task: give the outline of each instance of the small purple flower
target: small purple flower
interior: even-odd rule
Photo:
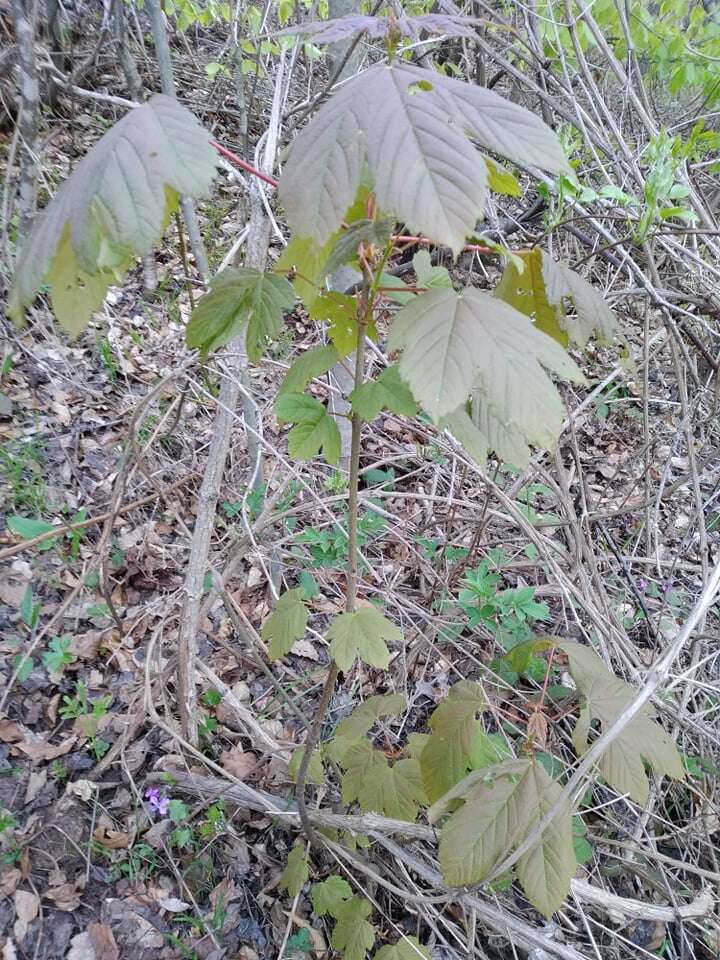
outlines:
[[[168,797],[163,796],[158,788],[148,788],[144,797],[147,799],[152,810],[162,816],[167,816],[170,801]]]
[[[636,581],[637,590],[641,593],[645,593],[647,589],[648,585],[647,580],[641,578]]]

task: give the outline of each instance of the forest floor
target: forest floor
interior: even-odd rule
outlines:
[[[250,489],[247,432],[239,414],[212,539],[212,568],[233,571],[225,597],[210,597],[203,612],[198,687],[202,709],[200,751],[194,753],[178,734],[174,703],[177,632],[191,531],[213,423],[218,376],[184,347],[183,328],[192,307],[173,225],[158,262],[159,290],[144,294],[140,269],[112,293],[88,331],[72,343],[58,332],[47,310],[35,310],[29,327],[9,332],[0,374],[0,495],[6,528],[0,536],[0,939],[4,956],[80,960],[329,956],[327,919],[316,918],[306,892],[290,899],[278,883],[298,831],[277,817],[232,801],[237,780],[282,800],[293,794],[288,762],[301,741],[329,667],[323,628],[342,609],[346,555],[344,478],[323,464],[299,465],[288,458],[283,430],[272,413],[272,398],[292,358],[318,341],[300,311],[290,316],[268,357],[251,370],[251,391],[262,421],[261,483]],[[455,680],[481,678],[524,627],[524,617],[502,605],[502,591],[529,586],[536,632],[594,639],[633,683],[683,625],[706,580],[720,543],[714,377],[690,342],[678,343],[648,301],[617,299],[618,314],[637,362],[631,371],[611,349],[596,348],[581,357],[588,388],[562,387],[569,416],[555,455],[537,454],[527,470],[475,465],[448,435],[389,414],[367,429],[362,460],[361,549],[366,562],[361,599],[379,598],[405,632],[387,673],[360,666],[337,688],[326,733],[367,695],[400,691],[408,703],[400,724],[384,728],[388,752],[418,730]],[[720,954],[720,924],[711,916],[684,924],[617,913],[611,896],[658,904],[697,899],[716,886],[718,837],[717,614],[713,613],[678,670],[674,707],[664,718],[683,754],[688,782],[654,788],[646,812],[598,787],[577,844],[579,874],[611,893],[610,905],[570,902],[560,916],[561,938],[589,957],[675,956],[709,958]],[[48,116],[42,169],[48,185],[58,184],[78,156],[107,128],[112,107],[63,97],[59,115]],[[459,908],[415,904],[366,879],[383,929],[432,939],[434,958],[463,956],[447,939],[446,925],[472,923]],[[312,628],[267,678],[258,630],[275,605],[270,585],[301,585],[312,610]],[[216,269],[246,220],[243,183],[223,173],[214,201],[198,205],[203,233]],[[235,142],[230,95],[190,62],[178,61],[183,96],[220,141]],[[561,659],[549,691],[545,751],[559,763],[568,758],[569,727],[562,717],[568,689]],[[506,729],[522,727],[539,699],[542,678],[514,678],[502,697]],[[541,930],[545,923],[515,888],[504,886],[488,896]],[[610,298],[623,283],[612,266],[595,264],[594,279]],[[482,938],[486,957],[512,957],[513,948],[496,931]],[[462,260],[455,273],[492,287],[496,275]],[[472,618],[478,595],[497,607],[487,622]],[[571,262],[587,253],[571,236],[561,252]],[[94,88],[118,82],[98,68]],[[334,865],[324,852],[315,869]]]

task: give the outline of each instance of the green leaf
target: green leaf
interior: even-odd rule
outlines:
[[[533,637],[528,640],[516,645],[507,652],[502,658],[516,673],[521,674],[527,671],[535,654],[546,650],[553,646],[553,639]]]
[[[76,660],[76,656],[70,649],[72,642],[72,638],[67,635],[57,637],[53,637],[48,644],[48,650],[42,654],[42,660],[43,664],[50,674],[54,674],[61,673],[65,667],[71,664]]]
[[[320,750],[313,750],[309,764],[307,774],[307,782],[321,785],[324,781],[324,772]],[[289,774],[292,780],[296,781],[299,770],[306,747],[301,746],[294,750],[288,765]]]
[[[333,949],[344,952],[342,960],[365,960],[367,952],[373,947],[375,940],[375,929],[367,920],[372,910],[371,904],[364,898],[354,896],[339,907],[336,924],[331,937],[331,944]]]
[[[507,264],[500,281],[493,294],[532,319],[536,328],[549,335],[564,347],[568,346],[569,338],[559,324],[558,305],[551,304],[548,299],[543,273],[543,251],[537,247],[527,251],[520,251],[515,256],[522,262],[522,270],[512,261]]]
[[[311,935],[308,928],[304,927],[288,938],[286,951],[283,955],[282,960],[298,960],[298,957],[304,954],[309,956],[313,951],[313,943]]]
[[[488,187],[495,192],[505,195],[514,197],[518,197],[522,196],[522,189],[516,177],[508,170],[485,156],[488,175]]]
[[[287,392],[280,394],[275,403],[275,413],[279,421],[283,423],[293,423],[314,422],[320,413],[326,412],[323,404],[315,398],[302,393],[293,393]]]
[[[597,289],[563,263],[555,261],[538,247],[528,251],[521,251],[515,255],[523,261],[525,267],[521,272],[513,261],[508,263],[494,294],[532,319],[536,327],[564,346],[573,345],[584,347],[591,336],[596,334],[602,343],[611,343],[619,334],[615,317]],[[569,317],[565,306],[568,299],[574,303],[576,315]]]
[[[400,694],[385,694],[370,697],[353,710],[350,716],[341,721],[338,725],[336,731],[336,736],[352,740],[361,738],[370,730],[376,720],[386,716],[396,716],[405,710],[407,705],[405,697]]]
[[[36,626],[39,615],[39,606],[34,603],[34,596],[31,584],[27,585],[20,607],[20,614],[25,625],[32,629]]]
[[[481,770],[509,760],[513,758],[513,754],[504,737],[499,733],[487,734],[481,729],[477,729],[474,735],[469,757],[469,765],[471,770]]]
[[[348,805],[357,800],[364,787],[368,773],[385,760],[384,755],[374,748],[367,738],[351,742],[338,759],[339,764],[344,770],[342,781],[342,803]]]
[[[496,777],[489,779],[492,769],[486,775],[472,774],[463,806],[453,813],[442,828],[439,849],[439,859],[445,881],[451,886],[463,886],[481,882],[496,865],[520,845],[534,826],[558,800],[561,790],[540,765],[528,760],[498,766]],[[567,894],[576,865],[572,839],[572,817],[570,804],[565,802],[538,842],[518,861],[517,870],[519,880],[530,902],[548,917],[560,906]]]
[[[346,753],[356,743],[370,730],[376,720],[384,716],[397,714],[404,710],[406,706],[405,698],[401,695],[377,695],[370,698],[355,708],[351,715],[340,722],[337,727],[333,738],[324,747],[325,751],[330,758],[341,764]]]
[[[41,520],[29,518],[14,515],[7,518],[6,523],[8,530],[15,535],[25,539],[31,539],[49,532],[55,529],[53,525]],[[58,533],[63,532],[58,529]]]
[[[378,416],[382,409],[386,408],[399,415],[410,417],[416,415],[417,405],[409,388],[400,377],[397,365],[393,365],[386,368],[376,380],[369,380],[353,390],[349,396],[352,406],[353,412],[359,415],[364,421],[370,422]]]
[[[293,232],[322,244],[338,229],[368,167],[380,208],[391,213],[410,228],[452,248],[456,255],[483,213],[486,193],[486,165],[469,141],[470,136],[488,149],[520,162],[559,171],[568,165],[556,135],[536,116],[482,87],[468,84],[405,62],[375,65],[341,87],[317,113],[293,142],[280,182],[279,195]]]
[[[336,919],[345,901],[349,900],[352,895],[351,887],[345,879],[337,875],[331,875],[323,882],[314,884],[311,891],[311,897],[315,914],[319,917],[329,914]]]
[[[335,242],[325,267],[325,273],[331,275],[344,264],[356,259],[359,243],[369,244],[376,247],[384,247],[389,239],[395,221],[390,219],[375,220],[361,219],[350,224],[348,228],[342,231]]]
[[[363,812],[373,811],[390,818],[414,822],[418,813],[419,805],[425,802],[418,761],[410,758],[397,760],[392,765],[383,757],[384,762],[373,765],[369,771],[366,769],[363,785],[357,798],[360,808]]]
[[[685,772],[680,753],[672,740],[655,720],[652,708],[647,705],[624,729],[605,751],[598,762],[601,775],[620,793],[628,795],[641,806],[646,805],[649,794],[649,783],[643,764],[643,759],[659,774],[664,774],[678,780],[685,780]],[[568,655],[570,672],[585,701],[573,733],[573,743],[578,753],[582,755],[588,748],[588,737],[592,721],[598,720],[603,731],[612,725],[637,694],[635,688],[619,679],[606,668],[602,661],[591,649],[573,641],[558,641],[557,645]]]
[[[109,284],[117,282],[136,256],[147,254],[159,239],[179,196],[206,197],[215,172],[216,158],[209,136],[192,114],[175,99],[157,93],[146,103],[130,111],[104,135],[80,163],[37,219],[18,259],[7,314],[18,323],[42,286],[49,284],[51,303],[61,325],[73,334],[79,334],[102,301]]]
[[[430,254],[427,250],[420,250],[413,256],[413,268],[415,272],[417,280],[417,286],[422,287],[444,289],[448,289],[452,288],[452,281],[449,273],[445,267],[432,265]]]
[[[312,380],[328,372],[334,365],[338,359],[338,353],[334,346],[324,345],[318,345],[304,352],[290,367],[280,387],[278,395],[285,393],[301,393]]]
[[[280,878],[280,886],[287,890],[288,895],[293,898],[298,895],[307,881],[309,876],[305,847],[301,844],[296,844],[290,852],[286,866]]]
[[[308,612],[302,597],[302,591],[299,587],[282,593],[274,610],[264,622],[261,631],[261,636],[264,642],[268,644],[268,655],[271,660],[276,660],[288,654],[294,643],[305,635],[308,618]]]
[[[392,301],[402,305],[410,301],[415,298],[416,293],[409,289],[409,285],[399,277],[386,272],[382,272],[380,279],[383,296]]]
[[[186,333],[187,347],[198,348],[203,356],[227,343],[246,329],[246,351],[251,361],[256,364],[262,356],[268,340],[276,338],[282,330],[283,314],[293,308],[295,300],[293,289],[287,280],[272,273],[264,273],[251,268],[225,269],[211,281],[209,292],[200,300],[189,321]]]
[[[373,960],[431,960],[431,955],[427,948],[421,944],[419,940],[413,936],[408,936],[400,939],[395,944],[383,946],[380,950],[375,953]]]
[[[402,631],[373,607],[362,607],[356,611],[341,614],[332,621],[326,636],[331,640],[330,653],[340,669],[344,672],[348,671],[357,657],[372,666],[382,669],[387,669],[391,657],[385,641],[398,642],[402,641]]]
[[[314,311],[318,300],[327,296],[343,298],[342,294],[326,294],[327,264],[330,253],[342,233],[338,228],[323,244],[318,244],[311,237],[295,235],[283,251],[274,269],[279,273],[285,273],[290,276],[297,295],[302,301],[310,315],[315,319],[328,319],[315,315]],[[367,185],[361,184],[351,204],[341,218],[341,222],[351,223],[365,216],[367,199],[369,192]],[[345,297],[353,303],[353,312],[355,308],[353,298]]]
[[[340,357],[346,357],[355,349],[357,342],[357,302],[353,297],[336,292],[330,291],[316,298],[309,312],[311,317],[320,322],[328,322],[328,333]]]
[[[184,802],[178,799],[171,799],[168,805],[168,811],[170,819],[173,823],[180,823],[184,821],[188,818],[189,814],[188,808]]]
[[[413,759],[403,759],[390,764],[384,754],[373,748],[365,739],[354,743],[346,750],[340,761],[345,771],[342,781],[342,799],[344,804],[349,804],[357,800],[363,813],[373,811],[388,817],[413,822],[417,816],[419,805],[425,801],[418,761]]]
[[[433,731],[420,756],[420,765],[424,790],[431,804],[446,793],[465,776],[468,770],[480,727],[476,716],[485,708],[487,702],[482,687],[470,681],[461,681],[452,687],[446,699],[440,703],[431,716],[429,724]]]
[[[33,658],[20,653],[13,658],[12,665],[13,670],[17,670],[17,678],[20,683],[24,683],[31,674],[34,667],[34,662]]]
[[[324,405],[314,398],[299,393],[283,393],[278,398],[275,405],[275,412],[280,421],[297,423],[288,436],[288,448],[290,456],[303,460],[310,460],[322,449],[323,455],[328,463],[337,464],[340,458],[341,444],[339,430],[335,421],[328,413]]]
[[[292,283],[297,295],[302,302],[310,313],[324,286],[325,273],[324,268],[333,241],[332,237],[323,245],[319,245],[309,237],[294,236],[284,249],[274,268],[277,273],[289,273],[292,277]]]

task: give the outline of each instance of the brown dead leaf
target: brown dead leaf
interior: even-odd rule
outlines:
[[[225,877],[213,890],[209,896],[210,903],[214,909],[219,906],[222,910],[234,900],[241,896],[234,883],[230,877]]]
[[[93,630],[83,634],[73,635],[70,649],[73,654],[80,659],[85,660],[94,660],[97,658],[99,649],[103,638],[107,631]]]
[[[0,602],[15,609],[20,608],[24,596],[27,589],[27,583],[23,581],[12,580],[4,578],[0,585]]]
[[[292,654],[317,662],[319,661],[319,654],[315,646],[308,640],[301,639],[295,642],[291,650]]]
[[[158,905],[163,909],[171,913],[182,913],[189,909],[190,909],[190,904],[177,898],[170,897],[158,901]]]
[[[2,871],[0,875],[0,897],[7,897],[14,893],[23,878],[22,871],[14,866]]]
[[[34,800],[47,782],[47,772],[45,767],[38,771],[31,771],[30,773],[25,795],[25,804],[28,804]]]
[[[38,896],[33,892],[21,889],[16,889],[14,895],[14,903],[16,918],[13,929],[14,935],[17,940],[21,942],[25,939],[30,923],[38,916],[40,904]]]
[[[89,931],[85,931],[73,937],[70,942],[70,948],[67,953],[65,960],[96,960],[96,956],[93,943]]]
[[[41,738],[38,738],[31,742],[17,742],[13,743],[13,749],[21,751],[33,760],[33,762],[48,761],[69,753],[77,741],[77,736],[70,736],[60,744],[56,745],[48,743]]]
[[[92,781],[85,779],[69,782],[66,786],[66,794],[78,797],[85,802],[89,802],[92,798],[97,788],[97,784]]]
[[[130,834],[110,828],[105,825],[99,825],[93,833],[93,839],[102,846],[109,849],[126,849],[131,845],[133,837]]]
[[[220,765],[238,779],[243,780],[249,777],[252,772],[256,770],[258,762],[257,757],[254,753],[244,751],[239,747],[235,747],[220,754]]]
[[[104,637],[102,645],[107,651],[106,662],[111,663],[121,672],[128,672],[132,670],[133,663],[131,654],[124,640],[115,633],[113,633]]]
[[[18,724],[6,719],[0,720],[0,740],[6,743],[14,743],[23,740],[23,733]]]
[[[80,877],[74,882],[67,882],[49,889],[43,894],[44,898],[52,901],[56,908],[65,912],[71,912],[75,910],[79,907],[81,902],[79,892],[84,886],[84,878]]]
[[[111,929],[107,925],[100,923],[91,923],[86,931],[72,938],[71,947],[66,956],[66,960],[119,960],[119,951]]]
[[[124,950],[124,944],[132,944],[134,948],[141,943],[144,950],[160,949],[166,945],[165,937],[153,924],[142,916],[135,912],[131,898],[118,899],[110,898],[105,901],[103,911],[112,922],[114,932]]]
[[[546,716],[538,711],[534,711],[530,716],[527,725],[527,733],[529,738],[532,738],[535,743],[543,749],[545,748],[547,740],[548,725]]]

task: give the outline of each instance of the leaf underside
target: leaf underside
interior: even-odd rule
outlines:
[[[676,745],[654,718],[652,708],[647,706],[624,729],[605,751],[598,762],[601,774],[619,793],[629,795],[636,803],[645,806],[649,795],[649,783],[643,759],[657,772],[678,780],[685,780],[684,764]],[[637,694],[637,690],[611,673],[596,654],[587,647],[573,641],[558,641],[557,645],[567,654],[573,679],[586,701],[573,733],[573,744],[580,755],[588,749],[588,738],[592,721],[598,719],[603,731],[612,724]]]
[[[470,790],[462,807],[452,814],[442,829],[439,850],[439,858],[445,881],[453,887],[481,882],[496,865],[520,845],[534,826],[557,802],[562,788],[548,776],[542,765],[527,760],[519,774],[517,760],[512,765],[513,775],[501,773],[491,781],[480,779]],[[538,842],[517,863],[517,876],[530,902],[548,917],[559,907],[567,895],[576,864],[572,840],[572,815],[569,803],[564,803]]]
[[[157,93],[146,103],[132,110],[104,135],[77,167],[38,217],[18,259],[7,313],[18,323],[44,283],[49,285],[52,306],[62,327],[75,335],[85,327],[93,312],[101,304],[108,286],[118,280],[137,256],[147,254],[160,237],[179,195],[198,197],[207,196],[216,168],[216,155],[209,141],[209,136],[193,115],[174,99]]]
[[[485,163],[468,138],[469,134],[485,147],[518,162],[556,171],[566,168],[566,159],[555,135],[539,118],[492,92],[406,63],[374,66],[343,86],[313,118],[294,141],[279,186],[279,195],[294,233],[323,245],[340,226],[345,212],[352,203],[367,163],[380,209],[387,210],[414,230],[458,252],[484,212],[487,173]]]
[[[449,426],[455,412],[463,409],[471,393],[475,397],[473,422],[480,435],[469,438],[475,450],[491,449],[500,457],[520,467],[529,457],[529,444],[552,448],[561,430],[564,406],[546,370],[576,382],[584,382],[583,374],[558,343],[534,327],[530,319],[508,304],[484,292],[467,289],[460,295],[451,290],[431,290],[404,306],[396,316],[388,345],[389,349],[404,349],[398,368],[416,399],[437,424]],[[471,430],[462,416],[454,423],[460,434]]]
[[[404,15],[392,17],[353,15],[316,22],[310,22],[291,26],[278,31],[278,35],[310,35],[314,44],[326,44],[352,37],[361,32],[367,33],[369,37],[376,39],[387,36],[391,30],[414,40],[419,39],[422,33],[450,36],[475,36],[477,27],[482,25],[483,21],[475,18],[440,14],[428,14],[408,17]]]

